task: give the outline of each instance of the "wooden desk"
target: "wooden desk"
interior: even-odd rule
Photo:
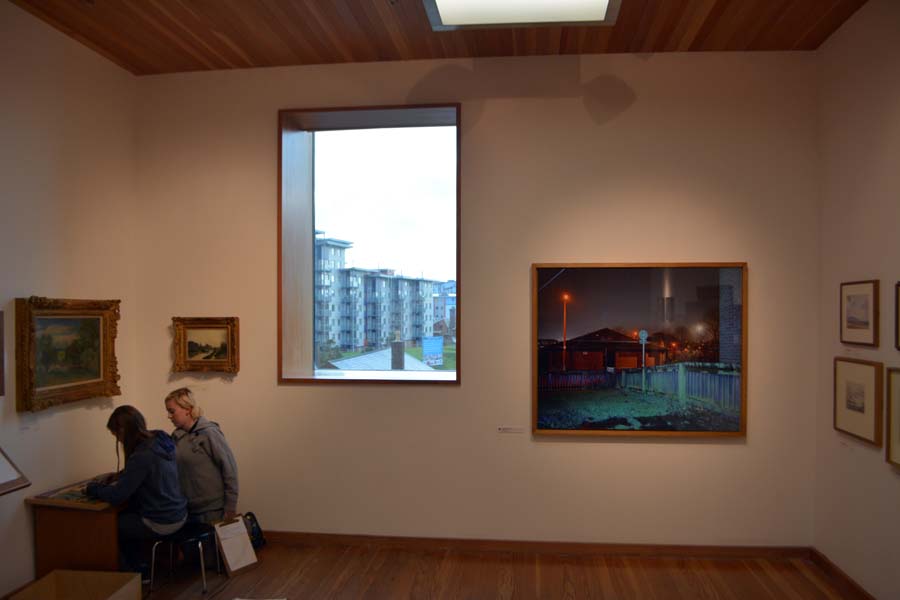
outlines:
[[[118,549],[117,518],[120,508],[101,501],[87,498],[82,491],[90,479],[27,498],[26,503],[32,506],[34,514],[35,548],[35,563],[36,579],[56,569],[98,570],[113,571],[118,570]]]

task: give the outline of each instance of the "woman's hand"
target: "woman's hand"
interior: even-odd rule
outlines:
[[[102,485],[109,485],[115,482],[118,478],[118,473],[108,473],[106,474],[100,475],[94,478],[92,482]]]

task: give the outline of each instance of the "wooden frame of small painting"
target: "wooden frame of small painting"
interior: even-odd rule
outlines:
[[[0,496],[31,485],[31,483],[0,447]]]
[[[174,363],[172,368],[173,372],[188,371],[215,371],[233,373],[239,372],[239,317],[173,317],[174,341]]]
[[[33,296],[16,299],[16,411],[38,411],[62,404],[95,397],[108,397],[120,394],[115,344],[120,300],[87,300],[55,299]]]
[[[834,357],[834,429],[881,448],[882,443],[883,377],[883,363],[843,357]]]
[[[900,369],[896,368],[889,368],[887,372],[887,429],[886,452],[886,461],[896,467],[900,467]]]
[[[840,343],[877,347],[879,343],[879,280],[868,280],[864,281],[846,282],[840,284]]]
[[[532,430],[534,434],[614,436],[745,436],[747,424],[746,380],[747,374],[747,263],[625,264],[532,264],[532,360]]]

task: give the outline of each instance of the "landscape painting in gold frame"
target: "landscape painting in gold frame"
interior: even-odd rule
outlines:
[[[834,357],[834,429],[878,447],[882,446],[883,374],[883,363],[843,357]]]
[[[532,431],[536,434],[561,435],[713,437],[746,435],[747,317],[747,263],[626,264],[532,264],[533,299],[532,348]]]
[[[217,371],[236,374],[239,370],[239,319],[235,317],[173,317],[174,341],[174,357],[173,372],[190,371],[206,372]]]
[[[16,411],[38,411],[69,402],[98,397],[110,397],[121,393],[118,383],[119,378],[115,348],[120,300],[88,300],[56,299],[33,296],[16,299]]]

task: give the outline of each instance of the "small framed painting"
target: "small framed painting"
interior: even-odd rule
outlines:
[[[195,318],[173,317],[174,339],[174,362],[172,370],[176,372],[185,371],[217,371],[231,373],[237,373],[239,369],[239,319],[235,317],[199,317]]]
[[[97,397],[108,397],[120,394],[115,344],[120,300],[85,300],[55,299],[32,296],[16,299],[16,327],[17,411],[40,411],[60,404]]]
[[[840,289],[840,339],[842,343],[877,347],[879,343],[879,280],[874,280],[841,283]]]
[[[849,358],[835,357],[834,362],[834,429],[881,448],[882,442],[882,417],[883,367],[882,363]]]
[[[886,460],[895,467],[900,467],[900,369],[894,368],[888,369],[887,418],[888,425],[887,429]]]

